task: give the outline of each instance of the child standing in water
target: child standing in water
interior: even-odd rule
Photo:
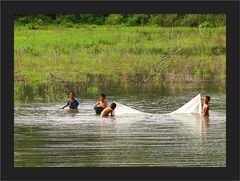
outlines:
[[[116,107],[116,103],[113,103],[109,106],[108,106],[102,111],[100,116],[103,117],[109,116],[108,115],[110,112],[112,117],[113,116],[114,116],[113,112]]]
[[[211,97],[207,96],[203,99],[203,107],[202,112],[202,116],[209,116],[209,106],[210,98]]]
[[[75,98],[75,94],[72,90],[69,94],[69,99],[66,105],[61,108],[63,109],[68,106],[69,106],[70,109],[77,109],[79,104],[78,100]]]
[[[107,107],[107,103],[106,96],[105,94],[100,94],[100,101],[95,104],[94,108],[97,115],[100,115],[103,110]]]

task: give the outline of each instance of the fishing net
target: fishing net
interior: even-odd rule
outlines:
[[[188,102],[178,109],[168,114],[200,114],[201,116],[202,109],[201,98],[201,94],[198,94],[197,96],[192,99]],[[117,102],[114,102],[118,105],[117,106],[113,113],[114,115],[131,114],[137,114],[141,113],[148,114],[129,107]]]
[[[198,94],[197,96],[192,99],[184,105],[178,109],[170,113],[171,114],[185,113],[192,114],[199,114],[201,115],[202,108],[201,99],[201,94]]]
[[[144,113],[135,109],[133,109],[120,103],[116,102],[115,102],[117,106],[116,107],[113,113],[115,115],[130,114],[135,114]]]

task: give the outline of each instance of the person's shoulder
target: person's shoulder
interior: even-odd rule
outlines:
[[[205,106],[205,109],[209,110],[209,105],[207,104],[205,104],[204,108]]]
[[[204,102],[204,107],[208,107],[209,105],[205,103]]]

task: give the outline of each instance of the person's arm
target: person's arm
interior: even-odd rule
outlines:
[[[75,99],[76,101],[76,109],[79,105],[79,101]]]
[[[61,108],[63,109],[69,105],[66,105]]]
[[[112,111],[111,112],[111,117],[115,116],[115,114],[114,110]]]
[[[94,108],[95,107],[100,104],[100,101],[99,101],[95,104]]]
[[[63,109],[69,105],[69,100],[66,105],[61,108]]]

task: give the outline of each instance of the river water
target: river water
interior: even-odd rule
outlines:
[[[225,93],[219,86],[208,88],[208,86],[197,89],[195,85],[195,88],[189,87],[182,90],[165,89],[161,91],[145,92],[138,91],[134,94],[125,94],[113,93],[107,97],[109,103],[115,101],[142,112],[151,113],[149,114],[124,114],[113,117],[101,118],[94,114],[93,106],[99,98],[90,96],[84,98],[78,97],[80,104],[78,113],[70,113],[66,110],[59,109],[66,101],[65,99],[62,104],[58,103],[22,103],[15,106],[14,111],[14,167],[21,167],[123,167],[153,166],[168,167],[226,167],[226,98]],[[167,114],[175,110],[183,105],[197,95],[198,93],[207,94],[211,97],[210,108],[210,115],[209,119],[204,119],[197,115],[180,114],[172,116]]]

